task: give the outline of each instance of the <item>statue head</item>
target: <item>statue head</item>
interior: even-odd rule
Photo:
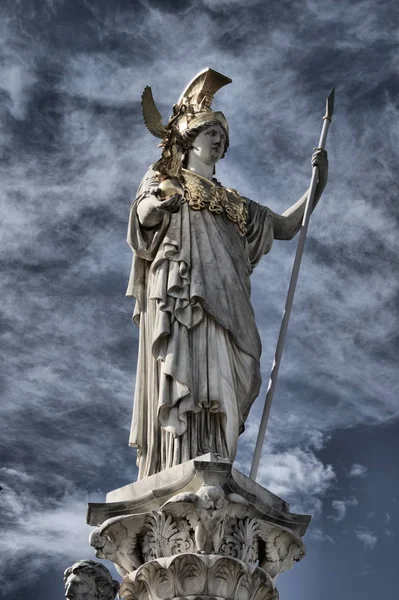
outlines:
[[[115,580],[113,580],[110,571],[102,564],[92,560],[82,560],[77,562],[64,572],[65,596],[67,600],[114,600],[119,588],[119,583]]]
[[[187,129],[183,135],[189,144],[190,148],[186,158],[192,153],[199,160],[207,165],[214,166],[220,159],[224,157],[228,146],[228,134],[225,128],[217,120],[210,120],[194,128]]]
[[[219,111],[213,111],[211,106],[214,95],[223,86],[231,82],[231,79],[211,69],[207,68],[196,75],[192,81],[187,85],[173,111],[176,116],[176,123],[185,141],[191,143],[192,150],[205,164],[214,164],[225,155],[229,144],[229,138],[228,123],[223,113]],[[223,152],[213,151],[213,147],[220,144]],[[172,114],[171,120],[175,119]]]
[[[202,508],[214,510],[218,510],[224,508],[226,504],[226,497],[224,492],[222,488],[218,486],[203,484],[197,493],[197,496],[199,500],[199,504]]]
[[[212,110],[211,106],[215,93],[225,85],[231,83],[231,79],[211,69],[207,68],[197,74],[184,90],[178,101],[173,107],[173,112],[166,127],[162,122],[162,117],[155,104],[151,90],[148,86],[144,89],[142,97],[142,113],[146,126],[153,135],[162,139],[163,150],[161,159],[154,166],[154,170],[158,171],[163,177],[181,179],[181,167],[185,165],[190,152],[196,153],[195,159],[214,166],[218,160],[224,156],[229,144],[228,122],[222,112]],[[215,140],[219,135],[222,140],[219,148],[214,147],[220,142],[211,143],[213,147],[208,148],[207,138],[202,136],[206,130],[215,129],[213,135]],[[197,143],[193,144],[194,139]]]

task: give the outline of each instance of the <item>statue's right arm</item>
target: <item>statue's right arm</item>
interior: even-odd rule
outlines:
[[[132,204],[129,217],[127,236],[127,242],[135,254],[146,260],[152,260],[154,257],[160,242],[168,227],[170,221],[171,211],[175,212],[179,210],[182,198],[173,197],[167,200],[162,201],[157,198],[156,192],[159,186],[159,181],[156,173],[151,167],[147,172],[140,185],[135,199]]]
[[[155,195],[151,194],[147,194],[141,198],[139,203],[137,207],[137,215],[141,226],[147,229],[153,228],[160,223],[163,219],[164,212],[160,208],[161,202],[157,199]]]
[[[139,187],[135,201],[137,218],[141,226],[146,229],[150,229],[160,224],[163,219],[163,211],[159,210],[159,205],[161,204],[156,195],[156,191],[159,185],[159,181],[155,172],[151,167],[144,177]]]
[[[151,229],[160,224],[163,220],[165,215],[178,211],[182,202],[182,196],[178,195],[173,196],[167,200],[160,200],[157,195],[159,184],[158,173],[151,167],[147,172],[142,181],[139,187],[136,198],[136,212],[138,220],[141,226],[146,229]]]
[[[137,208],[137,213],[140,224],[145,228],[152,228],[159,224],[162,221],[165,214],[176,212],[178,211],[182,202],[182,195],[177,194],[166,200],[160,201],[154,194],[150,194],[141,200]]]

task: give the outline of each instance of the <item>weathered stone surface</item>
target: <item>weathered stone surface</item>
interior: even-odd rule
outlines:
[[[233,468],[231,463],[215,461],[211,453],[198,458],[176,466],[108,493],[106,499],[106,503],[90,503],[88,507],[87,521],[89,525],[98,526],[108,519],[117,516],[137,514],[158,510],[173,496],[179,493],[188,492],[196,493],[202,485],[211,485],[220,486],[228,493],[236,493],[244,497],[265,520],[287,528],[300,536],[304,535],[310,520],[310,516],[290,513],[288,504],[283,500]]]
[[[251,569],[243,562],[231,557],[223,557],[212,555],[181,554],[168,559],[158,559],[147,563],[125,578],[120,589],[120,597],[124,600],[163,600],[167,598],[194,600],[198,598],[206,600],[213,598],[229,600],[278,600],[278,593],[269,575],[260,568]]]
[[[92,560],[82,560],[75,563],[64,572],[65,596],[67,600],[113,600],[119,589],[119,583],[113,579],[111,574],[107,568],[102,564]]]
[[[169,479],[169,484],[133,499],[132,495],[136,487],[143,488],[144,480],[121,489],[116,494],[131,500],[91,506],[89,518],[104,518],[101,526],[93,531],[90,541],[98,557],[111,560],[123,577],[141,568],[146,563],[188,553],[232,558],[246,565],[251,572],[258,566],[272,578],[287,570],[304,556],[304,547],[301,539],[310,517],[288,513],[288,506],[280,499],[253,482],[246,484],[249,479],[233,470],[231,464],[205,461],[192,461],[191,469],[186,465],[180,485],[175,471]],[[118,516],[104,519],[109,513],[115,515],[119,512]]]

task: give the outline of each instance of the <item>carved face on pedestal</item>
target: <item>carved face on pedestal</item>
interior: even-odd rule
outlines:
[[[65,596],[66,600],[114,600],[116,594],[119,588],[119,583],[112,579],[111,574],[105,566],[95,561],[89,560],[83,560],[77,562],[64,572]]]
[[[95,577],[81,572],[76,573],[72,573],[68,578],[65,584],[65,598],[68,600],[98,600],[99,596],[96,584]]]
[[[190,152],[194,154],[200,161],[207,165],[215,165],[220,160],[224,153],[226,141],[226,135],[223,129],[220,125],[212,125],[201,131],[196,137],[193,142],[193,148]]]

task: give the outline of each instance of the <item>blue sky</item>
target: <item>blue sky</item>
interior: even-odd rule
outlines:
[[[0,337],[2,401],[0,405],[1,599],[63,599],[62,571],[76,560],[93,557],[85,517],[87,501],[103,501],[107,492],[136,479],[135,452],[127,446],[137,355],[137,329],[131,324],[132,302],[124,297],[132,254],[125,241],[129,206],[146,167],[158,158],[157,141],[146,131],[140,113],[141,90],[149,84],[165,120],[188,80],[207,65],[234,79],[218,93],[214,104],[230,121],[231,145],[216,174],[223,183],[281,213],[299,198],[309,185],[311,154],[319,139],[325,96],[336,84],[336,109],[327,144],[330,162],[329,184],[312,218],[259,478],[261,483],[290,502],[291,509],[314,515],[306,539],[308,557],[278,581],[281,599],[313,600],[394,598],[399,581],[396,564],[399,509],[398,457],[398,211],[399,117],[398,6],[393,0],[321,1],[198,0],[194,2],[142,0],[4,0],[0,7],[0,200],[2,209]],[[252,276],[252,294],[263,345],[262,372],[265,383],[241,438],[236,467],[248,472],[297,241],[277,243]]]

